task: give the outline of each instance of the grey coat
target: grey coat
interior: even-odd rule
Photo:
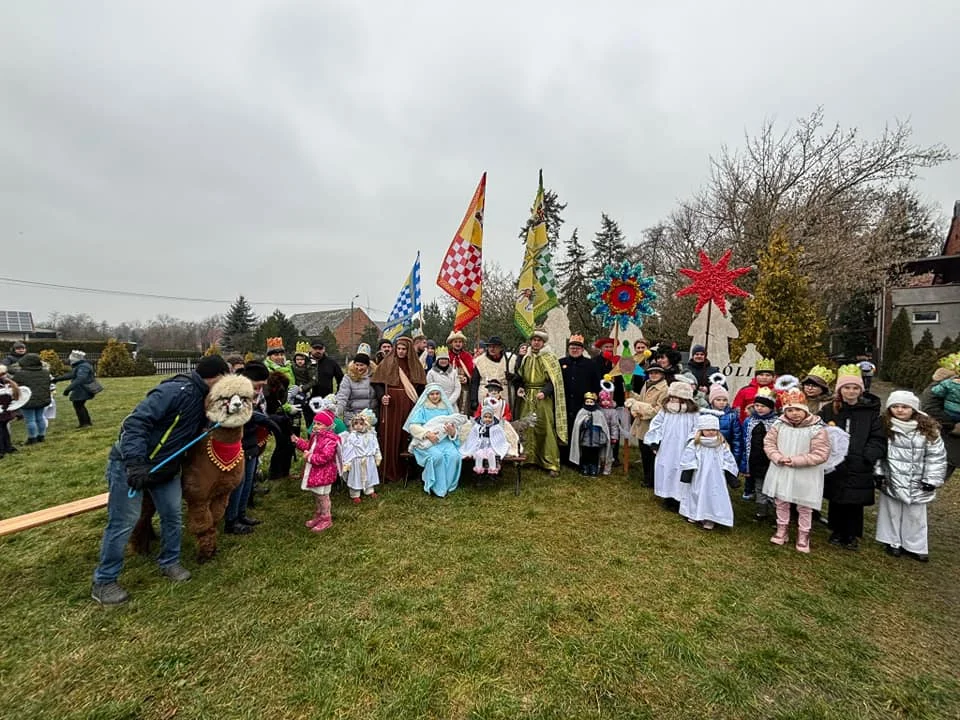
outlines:
[[[341,417],[348,425],[352,417],[366,409],[377,410],[377,400],[375,392],[371,384],[369,372],[361,377],[357,376],[356,372],[351,367],[347,374],[343,376],[336,394],[337,407],[336,414]]]
[[[923,484],[939,488],[946,479],[947,460],[945,446],[941,437],[932,442],[921,432],[916,429],[906,434],[893,427],[892,436],[888,438],[887,457],[881,461],[884,479],[881,491],[886,495],[905,504],[922,504],[931,502],[935,497],[935,491],[922,489]]]

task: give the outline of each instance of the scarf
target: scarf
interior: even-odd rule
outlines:
[[[890,424],[893,429],[903,434],[908,434],[916,430],[918,426],[918,422],[915,420],[904,421],[891,417],[890,420]]]
[[[709,437],[701,436],[699,439],[699,445],[710,448],[714,448],[718,447],[722,444],[723,440],[722,436],[719,435],[715,437]]]

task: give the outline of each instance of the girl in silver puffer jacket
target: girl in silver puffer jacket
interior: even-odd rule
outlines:
[[[904,553],[922,562],[928,561],[927,522],[926,505],[935,498],[935,491],[945,480],[947,463],[945,447],[939,432],[939,423],[919,411],[920,403],[917,396],[907,391],[893,391],[887,401],[883,421],[888,437],[887,457],[881,462],[882,476],[877,522],[877,541],[886,544],[886,553],[897,558]]]

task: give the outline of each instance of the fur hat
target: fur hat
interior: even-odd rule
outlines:
[[[485,383],[485,389],[490,390],[495,390],[503,393],[503,386],[501,382],[496,378],[492,378]]]
[[[455,340],[460,340],[466,342],[467,338],[462,332],[458,331],[452,331],[447,337],[446,341],[448,344]]]
[[[446,345],[442,345],[436,348],[435,356],[435,360],[445,359],[450,360],[450,353],[448,348]]]
[[[915,394],[909,391],[899,390],[890,393],[886,403],[886,408],[888,409],[895,404],[904,405],[909,407],[916,411],[920,412],[920,400]]]
[[[703,413],[698,416],[696,428],[698,431],[707,430],[720,430],[719,418],[716,415],[708,413]]]
[[[689,400],[693,400],[693,390],[689,384],[681,381],[675,381],[668,386],[668,396],[681,399]]]
[[[195,369],[199,376],[204,379],[210,379],[229,374],[230,370],[225,360],[219,355],[205,356],[198,361]]]
[[[711,405],[715,399],[722,397],[729,400],[729,392],[720,383],[716,383],[711,385],[708,396],[708,401]]]
[[[758,389],[754,399],[754,404],[761,404],[772,410],[776,409],[776,399],[773,393],[769,388],[762,387]]]
[[[837,372],[837,376],[836,389],[839,391],[844,385],[854,385],[864,390],[864,384],[860,368],[854,364],[848,364],[840,367]]]
[[[76,349],[74,349],[69,353],[68,360],[71,364],[80,362],[86,358],[86,352]]]
[[[534,329],[530,339],[537,338],[541,339],[544,343],[549,342],[549,336],[547,332],[543,328]]]
[[[947,368],[940,367],[935,370],[932,376],[932,380],[935,382],[940,382],[957,376],[957,373]]]
[[[332,427],[335,421],[335,415],[333,411],[329,409],[323,409],[314,415],[314,426],[319,426],[327,428]]]
[[[802,409],[809,414],[809,409],[806,396],[802,390],[798,388],[792,388],[780,394],[781,407],[785,409],[789,408]]]

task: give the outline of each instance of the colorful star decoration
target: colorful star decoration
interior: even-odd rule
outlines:
[[[712,263],[708,256],[701,250],[699,254],[701,270],[682,268],[678,271],[692,280],[691,284],[675,293],[675,297],[697,294],[697,302],[694,313],[697,314],[709,302],[714,302],[722,313],[726,314],[726,296],[749,297],[749,293],[733,284],[734,280],[751,271],[751,267],[743,267],[730,270],[727,267],[733,251],[728,248],[716,264]]]
[[[594,305],[592,314],[600,319],[605,328],[618,323],[621,330],[626,330],[630,321],[641,327],[644,317],[654,314],[652,304],[658,297],[652,290],[654,279],[643,275],[643,267],[641,263],[632,264],[628,261],[624,261],[618,265],[608,265],[604,268],[603,277],[591,281],[595,289],[587,297]]]

